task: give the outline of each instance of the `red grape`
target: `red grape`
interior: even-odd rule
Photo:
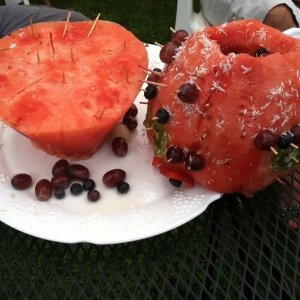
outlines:
[[[165,63],[169,64],[174,60],[173,56],[176,54],[176,50],[177,46],[173,43],[172,42],[168,42],[161,48],[160,53],[159,55],[162,62]]]
[[[188,83],[184,83],[179,87],[179,91],[177,93],[178,98],[183,102],[192,104],[193,103],[196,101],[198,93],[198,89],[196,85],[194,84]]]
[[[172,35],[171,40],[171,42],[175,44],[176,46],[180,46],[185,40],[189,35],[187,31],[183,30],[178,30]]]
[[[23,190],[29,188],[32,184],[32,178],[30,175],[23,173],[19,173],[21,174],[16,174],[11,180],[11,184],[15,189],[19,190]]]
[[[271,131],[267,129],[266,129],[259,132],[254,139],[254,143],[255,147],[261,150],[266,151],[270,150],[270,148],[276,145],[276,138],[275,134]]]
[[[45,201],[51,198],[52,192],[52,186],[50,181],[46,179],[42,179],[38,181],[35,187],[35,192],[37,199],[41,201]]]
[[[104,174],[102,178],[103,183],[108,187],[115,187],[120,183],[124,181],[126,177],[126,173],[124,170],[120,169],[112,169]]]

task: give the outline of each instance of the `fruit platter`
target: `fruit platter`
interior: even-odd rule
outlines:
[[[70,149],[55,148],[55,143],[41,150],[40,137],[27,138],[31,133],[22,131],[20,126],[16,131],[16,122],[4,122],[3,114],[0,130],[1,147],[0,152],[0,220],[16,229],[31,235],[54,241],[70,243],[79,242],[90,242],[98,244],[108,244],[126,242],[156,235],[179,226],[190,220],[203,212],[211,202],[219,198],[221,194],[203,189],[175,189],[166,181],[161,179],[151,164],[152,158],[152,147],[148,140],[143,124],[147,106],[139,103],[145,101],[144,92],[139,88],[147,84],[139,81],[145,79],[145,71],[137,65],[141,65],[151,68],[162,68],[164,64],[159,59],[160,47],[138,42],[146,53],[142,53],[143,61],[136,61],[136,78],[132,79],[136,95],[124,107],[118,118],[129,109],[133,101],[138,111],[135,120],[138,127],[130,131],[130,140],[126,156],[116,155],[112,148],[112,134],[108,137],[99,150],[95,151],[95,144],[88,144],[87,132],[84,133],[85,145],[75,144],[81,137],[77,135]],[[100,194],[100,199],[89,199],[85,190],[79,195],[73,194],[68,187],[62,200],[53,192],[49,200],[49,181],[53,181],[53,170],[59,170],[59,163],[67,160],[72,166],[80,165],[86,168],[81,173],[88,172]],[[110,171],[122,169],[126,174],[126,181],[131,187],[127,193],[118,191],[115,187],[109,187],[103,183],[103,176]],[[44,63],[51,64],[51,61],[46,60],[45,50],[36,50],[32,55],[34,67],[38,67]],[[71,73],[58,67],[55,74],[60,84],[65,85],[70,81]],[[22,83],[22,80],[35,81],[30,74],[11,82],[18,92],[29,82]],[[37,34],[40,27],[35,24],[33,28],[17,31],[18,36]],[[40,113],[28,108],[29,120],[23,113],[23,124],[32,122],[32,117],[40,118]],[[71,63],[78,58],[76,49],[69,47],[66,56]],[[87,146],[91,149],[85,152],[86,157],[79,158],[71,151]],[[58,41],[53,31],[52,39],[58,56]],[[85,30],[85,39],[94,23],[90,23]],[[49,48],[49,56],[52,61],[53,51],[50,40]],[[97,26],[89,39],[93,37],[102,26]],[[68,31],[76,29],[67,27],[65,38],[72,34]],[[16,42],[10,42],[3,47],[15,47]],[[60,25],[60,36],[64,33],[65,24]],[[65,155],[53,155],[53,151],[63,151]],[[31,128],[33,133],[38,131],[32,126],[28,126],[27,130]],[[106,56],[110,50],[106,42]],[[64,177],[55,179],[65,183]],[[48,29],[46,39],[51,40]],[[49,140],[54,142],[57,136],[53,136]],[[16,72],[21,72],[16,62]],[[69,108],[64,108],[65,114],[69,113]],[[36,128],[42,119],[37,119]],[[104,58],[98,63],[105,64]],[[121,87],[124,94],[128,91]],[[41,71],[33,75],[40,76]],[[114,127],[118,120],[113,120]],[[116,35],[120,35],[119,27]],[[49,67],[45,67],[50,74]],[[124,44],[122,39],[122,49]]]
[[[300,82],[300,41],[254,20],[237,21],[203,29],[189,36],[184,30],[174,31],[166,45],[146,45],[120,25],[96,19],[90,22],[63,22],[32,24],[0,40],[0,141],[0,220],[21,231],[42,238],[65,243],[86,242],[105,244],[128,242],[157,235],[182,225],[204,212],[208,205],[220,198],[223,193],[242,193],[250,198],[258,191],[277,181],[282,183],[286,175],[297,167],[300,160],[300,106],[299,102]]]

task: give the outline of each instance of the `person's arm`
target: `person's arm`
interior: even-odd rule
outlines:
[[[267,14],[264,20],[263,21],[265,24],[283,31],[293,27],[298,27],[298,24],[291,9],[286,5],[284,4],[280,4],[271,9]],[[298,0],[299,2],[300,4],[300,0]],[[294,1],[297,2],[296,0]]]

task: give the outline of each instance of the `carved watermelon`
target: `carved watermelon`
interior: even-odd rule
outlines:
[[[76,22],[67,24],[63,22],[41,23],[19,30],[0,40],[0,119],[7,124],[31,139],[35,145],[49,153],[60,157],[77,159],[90,156],[96,151],[116,124],[121,121],[125,113],[132,104],[142,84],[138,81],[145,75],[138,65],[147,63],[147,53],[143,44],[131,33],[119,25],[108,21],[98,21],[96,22]]]
[[[299,145],[300,102],[300,41],[286,35],[255,20],[243,20],[204,29],[189,36],[177,50],[172,62],[166,66],[159,78],[160,86],[156,87],[158,95],[150,97],[145,125],[150,139],[155,145],[155,157],[152,164],[160,169],[160,173],[178,182],[182,181],[190,185],[194,183],[213,190],[224,193],[240,192],[249,195],[263,188],[296,166],[300,158],[300,153],[296,146]],[[164,53],[168,52],[163,48]]]

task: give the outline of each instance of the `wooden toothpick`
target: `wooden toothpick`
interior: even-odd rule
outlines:
[[[63,70],[62,79],[62,83],[65,84],[66,82],[65,73]]]
[[[284,180],[283,182],[279,177],[274,178],[278,181],[277,182],[284,186],[285,184]]]
[[[175,33],[175,29],[172,27],[170,27],[171,32],[174,33]]]
[[[29,19],[31,30],[32,37],[35,37],[34,28],[32,18],[30,17]]]
[[[74,57],[73,50],[71,47],[70,52],[70,54],[72,63],[74,63]]]
[[[37,63],[40,64],[40,57],[38,49],[37,52]]]
[[[299,150],[299,147],[293,143],[290,143],[290,146],[297,150],[298,148]]]
[[[92,26],[89,32],[87,37],[89,38],[93,32],[96,26],[97,22],[99,19],[101,14],[99,13],[94,21]]]
[[[149,68],[145,67],[141,65],[138,65],[139,67],[149,72],[159,76],[162,76],[160,72],[155,71]]]
[[[163,45],[157,42],[154,42],[154,44],[162,48],[163,46]]]
[[[271,146],[270,149],[273,153],[274,155],[278,155],[278,153],[275,148]]]
[[[163,87],[167,87],[167,85],[165,84],[152,81],[142,80],[138,80],[141,82],[143,82],[149,84],[158,86]]]
[[[68,14],[65,24],[63,34],[63,39],[65,37],[67,28],[68,27],[71,14],[71,12],[68,12]]]

